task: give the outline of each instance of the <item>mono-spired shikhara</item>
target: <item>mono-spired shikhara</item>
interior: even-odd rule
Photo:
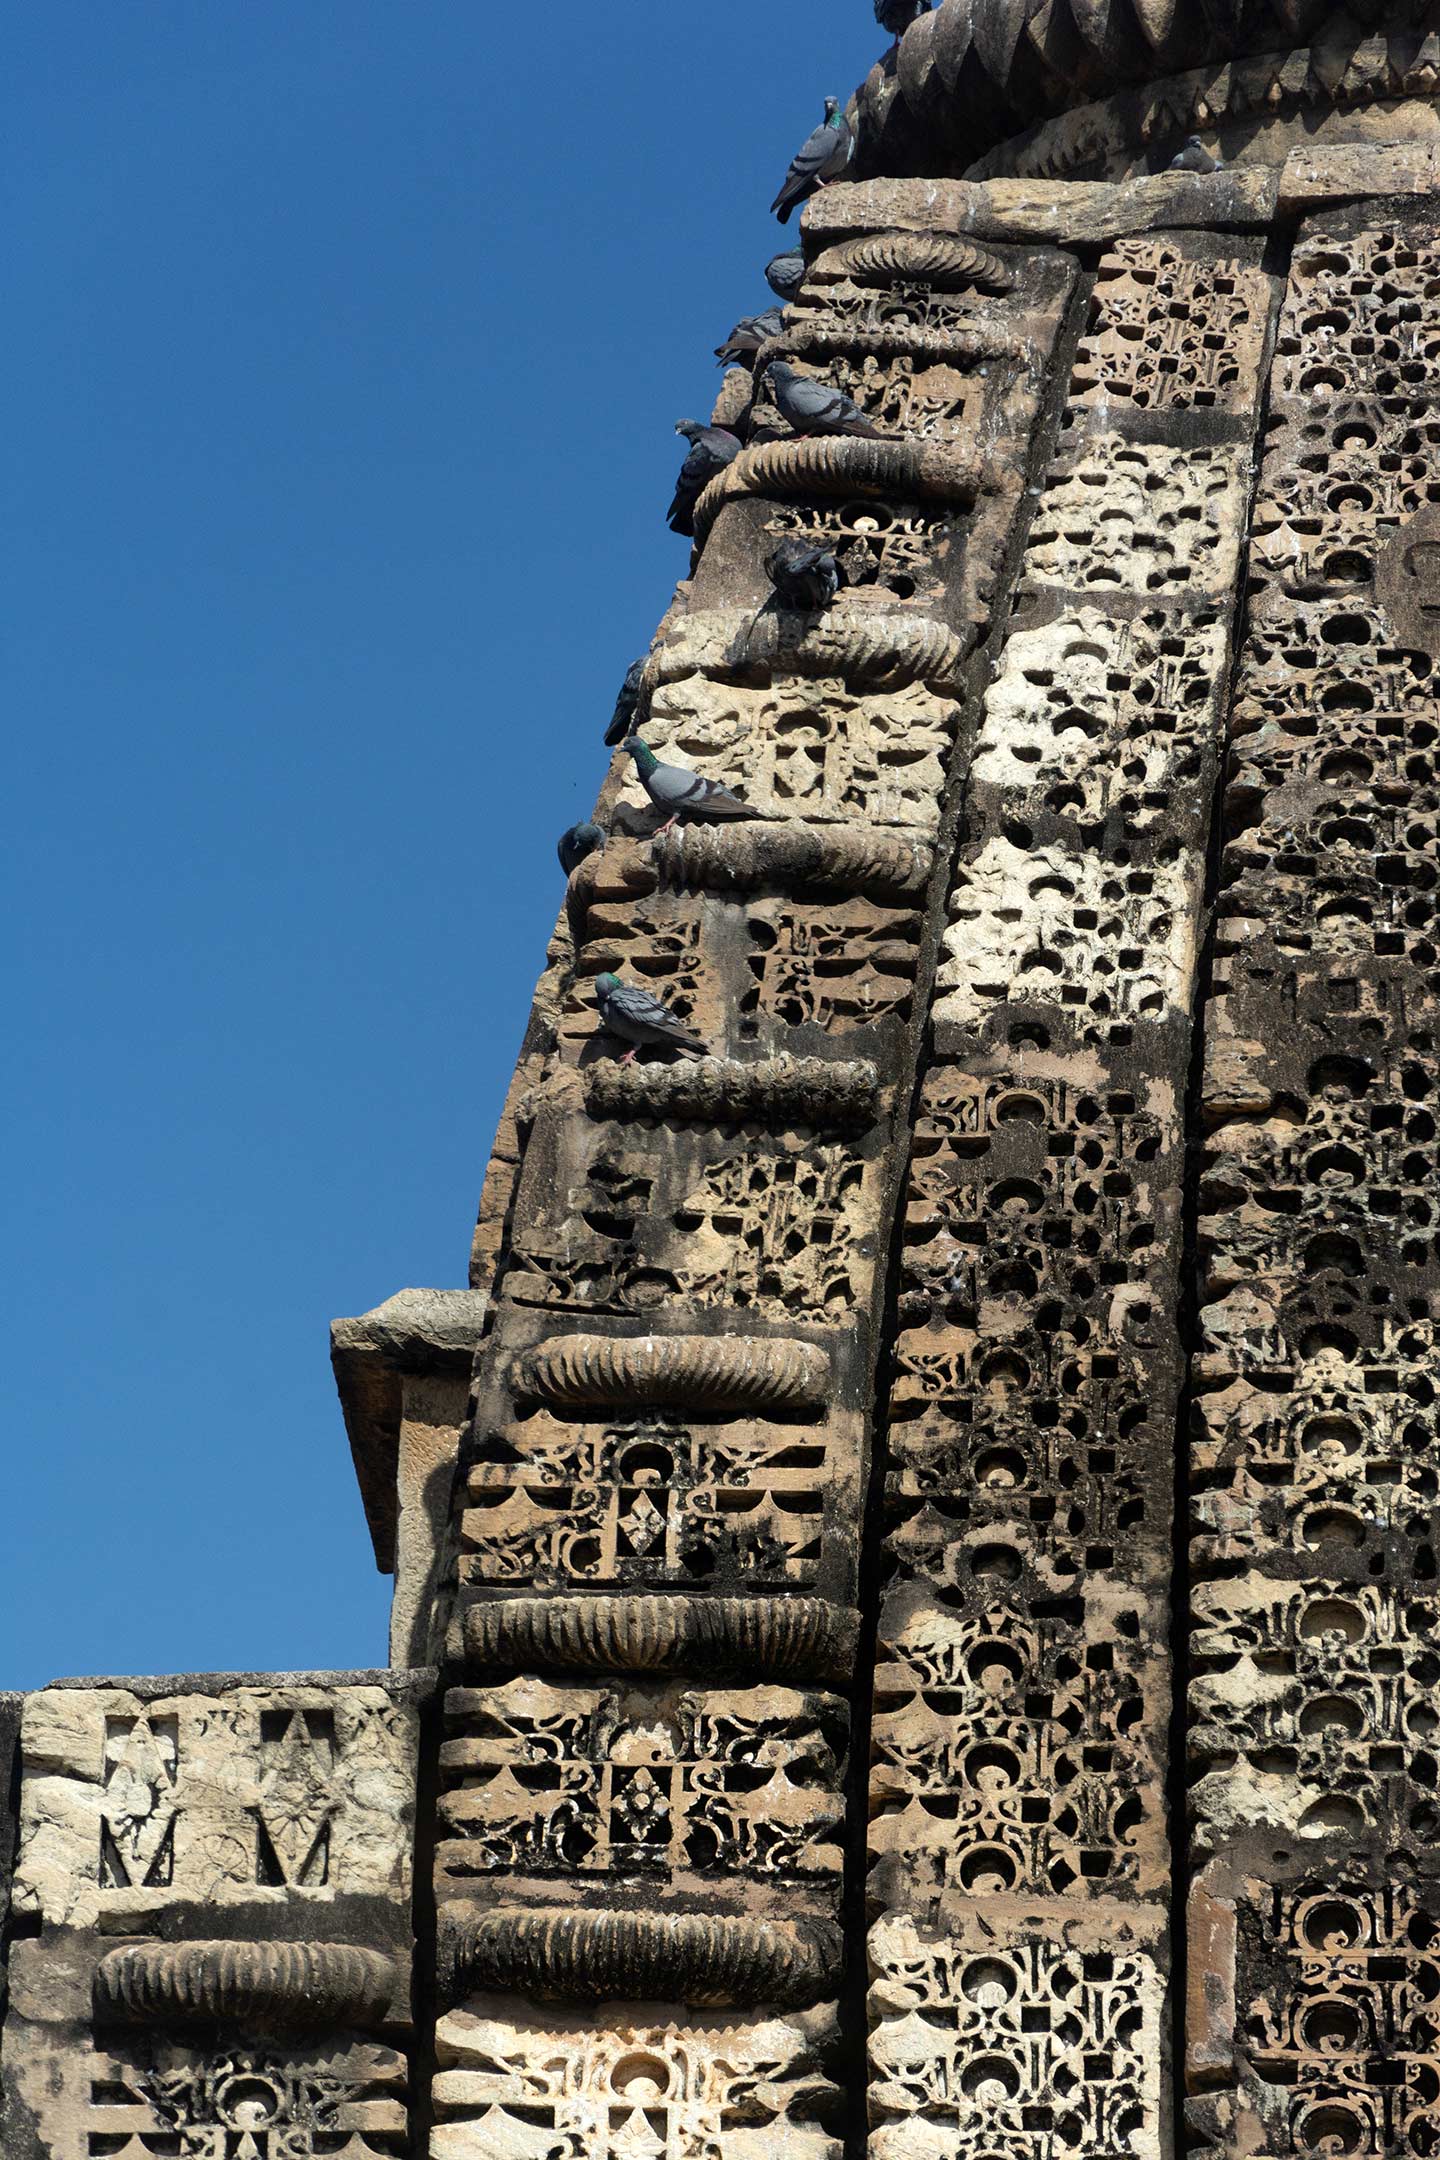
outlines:
[[[422,2156],[454,2160],[1050,2160],[1160,2160],[1188,2142],[1232,2157],[1432,2155],[1440,2145],[1440,235],[1440,41],[1424,15],[1188,0],[886,2],[894,44],[848,108],[790,169],[804,258],[770,266],[783,315],[745,319],[679,504],[694,553],[653,646],[595,729],[615,750],[592,820],[565,837],[567,889],[483,1193],[470,1289],[406,1292],[334,1331],[334,1362],[378,1562],[396,1577],[389,1672],[70,1683],[9,1704],[18,1739],[4,2062],[6,2160]]]

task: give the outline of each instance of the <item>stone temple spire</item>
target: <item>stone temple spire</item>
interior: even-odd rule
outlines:
[[[9,1705],[19,1804],[3,2044],[6,2160],[141,2154],[461,2160],[1163,2160],[1184,2140],[1232,2158],[1429,2156],[1440,2141],[1440,1473],[1440,777],[1440,133],[1428,22],[1283,5],[943,3],[909,25],[850,106],[855,158],[803,210],[804,281],[722,385],[687,573],[634,680],[594,815],[599,840],[572,870],[485,1184],[468,1289],[406,1292],[334,1331],[334,1363],[378,1563],[397,1577],[389,1672],[70,1682]],[[667,1008],[686,1055],[628,1019],[609,978]],[[717,796],[656,785],[654,762],[716,782],[753,815],[716,819]]]

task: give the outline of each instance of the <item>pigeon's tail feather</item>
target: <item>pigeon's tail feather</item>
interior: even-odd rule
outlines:
[[[865,437],[870,439],[887,440],[885,432],[862,417],[850,420],[846,431],[853,436]]]
[[[693,538],[694,534],[693,514],[694,498],[681,494],[677,494],[667,514],[667,522],[670,530],[681,536]]]
[[[782,225],[788,224],[793,211],[802,198],[802,193],[789,182],[780,190],[771,206],[771,211]]]

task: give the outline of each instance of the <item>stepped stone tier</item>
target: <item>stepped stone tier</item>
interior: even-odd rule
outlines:
[[[805,210],[806,279],[769,348],[851,393],[884,439],[794,439],[750,371],[725,376],[717,414],[747,445],[698,502],[694,554],[645,664],[636,725],[662,754],[738,791],[758,820],[666,830],[620,756],[599,794],[608,840],[570,878],[484,1188],[468,1288],[407,1292],[335,1330],[335,1366],[378,1563],[397,1577],[391,1671],[67,1682],[0,1707],[15,1819],[0,1818],[6,1885],[5,2160],[364,2160],[1140,2160],[1198,2147],[1233,2160],[1426,2160],[1440,2149],[1440,169],[1435,40],[1422,16],[1343,17],[1308,0],[949,0],[914,24],[858,96],[859,167]],[[659,993],[712,1054],[621,1063],[592,998],[605,970]],[[832,547],[846,583],[824,612],[778,608],[763,564],[792,535]],[[1213,174],[1169,169],[1192,131],[1225,156]]]

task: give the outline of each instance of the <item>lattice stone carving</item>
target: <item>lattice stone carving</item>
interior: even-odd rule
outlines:
[[[627,2160],[637,2152],[673,2160],[722,2151],[738,2160],[839,2160],[839,2096],[827,2060],[836,2045],[831,2018],[821,2011],[783,2017],[756,2015],[711,2022],[660,2009],[598,2027],[584,2015],[520,2016],[511,2000],[481,1997],[442,2019],[436,2036],[442,2068],[434,2088],[439,2119],[431,2144],[432,2160],[545,2160],[560,2149],[593,2160]]]
[[[442,1750],[444,1838],[437,1857],[442,1881],[454,1889],[483,1878],[493,1898],[499,1878],[512,1876],[573,1893],[588,1886],[706,1890],[712,1899],[733,1898],[744,1889],[839,1895],[843,1706],[835,1699],[774,1688],[718,1692],[654,1686],[560,1687],[529,1677],[487,1690],[452,1690],[446,1702],[450,1736]]]
[[[1078,1040],[1098,1043],[1140,1020],[1158,1021],[1183,1009],[1194,964],[1197,929],[1188,901],[1193,882],[1191,866],[1174,862],[1143,869],[1125,868],[1057,846],[1025,846],[998,836],[960,867],[950,905],[952,925],[945,933],[935,1017],[940,1028],[978,1030],[1006,1005],[1031,998],[1055,1005],[1071,1019]]]
[[[158,2039],[149,2046],[97,2057],[91,2062],[89,2103],[79,2120],[90,2160],[109,2154],[126,2159],[169,2152],[213,2160],[312,2160],[337,2154],[351,2160],[402,2160],[407,2151],[406,2064],[398,2052],[370,2045],[341,2043],[309,2050],[278,2044],[223,2043],[205,2051]]]
[[[1113,433],[1096,433],[1071,446],[1049,478],[1032,529],[1025,559],[1026,582],[1105,594],[1140,592],[1163,599],[1229,594],[1236,565],[1245,498],[1243,465],[1232,446],[1181,447],[1133,441]]]
[[[20,1853],[14,1882],[17,1910],[41,1914],[48,1925],[84,1926],[188,1899],[215,1904],[401,1892],[408,1876],[416,1712],[381,1689],[361,1687],[233,1690],[220,1695],[141,1698],[119,1690],[46,1690],[26,1705]]]
[[[884,2160],[910,2160],[910,2156],[1017,2154],[1028,2160],[1062,2160],[1065,2154],[1122,2153],[1153,2160],[1165,2149],[1161,2112],[1164,1982],[1145,1931],[1113,1915],[1061,1923],[1021,1906],[1009,1924],[960,1919],[947,1933],[918,1928],[906,1918],[881,1922],[871,1934],[871,2152]]]
[[[907,826],[929,834],[937,828],[945,764],[959,719],[959,707],[915,683],[902,690],[857,697],[836,680],[756,690],[689,677],[657,688],[646,733],[657,753],[732,787],[768,816],[831,820],[867,819],[875,825]],[[642,790],[630,779],[620,794],[620,808],[651,828],[655,817]]]
[[[1269,309],[1269,281],[1257,270],[1232,257],[1187,253],[1174,237],[1145,235],[1116,241],[1100,266],[1091,303],[1090,319],[1077,355],[1070,396],[1077,407],[1115,405],[1138,411],[1251,409]]]

